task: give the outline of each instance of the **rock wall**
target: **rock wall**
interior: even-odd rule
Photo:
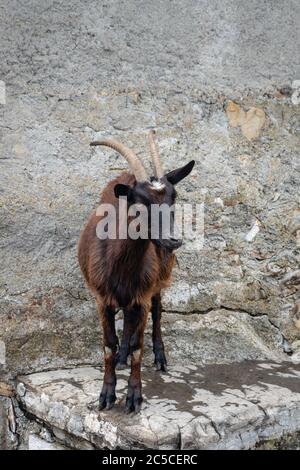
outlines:
[[[96,206],[100,190],[127,165],[115,152],[104,149],[91,150],[88,143],[97,136],[116,137],[135,148],[149,167],[149,151],[146,137],[149,129],[156,128],[165,169],[171,169],[193,158],[197,161],[193,174],[179,189],[179,201],[205,202],[205,242],[202,250],[188,253],[183,247],[178,253],[179,266],[174,272],[174,282],[164,298],[164,326],[168,353],[171,361],[226,362],[235,360],[286,357],[284,351],[299,350],[299,315],[300,197],[298,82],[300,77],[298,28],[300,11],[299,2],[288,0],[284,8],[276,1],[263,2],[185,0],[177,1],[68,1],[12,1],[1,4],[1,77],[6,89],[6,101],[0,105],[0,225],[1,229],[0,326],[0,365],[11,375],[79,364],[98,364],[101,355],[100,330],[93,300],[85,288],[76,257],[76,246],[81,229],[88,215]]]

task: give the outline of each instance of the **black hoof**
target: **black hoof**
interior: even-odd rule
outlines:
[[[116,400],[115,389],[115,385],[107,384],[104,383],[102,389],[99,399],[99,410],[107,409],[108,410],[112,408],[113,407]]]
[[[141,388],[140,386],[136,387],[130,387],[129,385],[127,396],[126,398],[125,411],[126,414],[133,413],[131,412],[137,413],[140,411],[142,402],[143,400],[141,392]]]
[[[154,364],[156,368],[156,370],[160,371],[167,372],[167,362],[165,354],[163,349],[160,348],[155,351],[154,352],[155,357]]]

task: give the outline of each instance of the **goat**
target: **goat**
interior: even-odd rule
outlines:
[[[116,369],[126,367],[128,355],[131,355],[131,370],[125,407],[127,413],[140,411],[142,401],[141,378],[141,364],[143,351],[144,331],[149,311],[152,313],[153,329],[152,337],[155,364],[158,370],[165,371],[167,365],[161,331],[161,290],[169,285],[171,273],[175,259],[174,251],[182,244],[182,240],[165,235],[161,229],[158,237],[151,237],[150,229],[151,223],[150,209],[148,211],[149,237],[145,239],[118,238],[114,239],[98,239],[96,232],[96,227],[102,216],[98,216],[96,211],[91,215],[80,237],[78,249],[79,263],[88,287],[95,296],[103,330],[105,368],[102,388],[99,399],[99,409],[111,409],[116,399],[115,389],[116,385]],[[165,174],[162,169],[154,132],[150,132],[149,139],[151,154],[154,166],[154,176],[148,179],[145,169],[138,157],[131,149],[115,140],[92,141],[91,146],[102,145],[118,151],[127,161],[133,173],[124,172],[106,186],[102,193],[100,204],[113,204],[118,214],[118,198],[126,196],[129,208],[132,204],[143,204],[149,209],[152,204],[166,204],[170,207],[174,207],[176,192],[174,186],[191,172],[195,162],[193,160],[184,166]],[[123,335],[120,346],[115,329],[115,314],[117,309],[122,309],[124,316]],[[130,220],[127,212],[124,217],[126,229]],[[174,229],[174,216],[171,220]]]

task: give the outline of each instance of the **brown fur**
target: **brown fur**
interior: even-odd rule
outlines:
[[[149,240],[115,239],[100,240],[96,234],[96,227],[101,218],[94,212],[90,217],[80,237],[78,253],[80,266],[88,286],[96,297],[104,333],[104,348],[105,368],[104,383],[100,398],[100,407],[110,408],[115,400],[115,385],[116,381],[115,364],[119,360],[122,365],[126,364],[128,349],[131,354],[131,371],[126,406],[127,411],[138,411],[141,401],[141,383],[140,370],[142,355],[144,330],[148,314],[152,307],[154,330],[153,337],[158,346],[154,346],[156,362],[161,364],[162,371],[166,361],[164,356],[160,330],[160,318],[161,314],[160,293],[161,289],[168,286],[175,258],[173,254],[155,245]],[[100,202],[113,204],[118,210],[118,200],[115,196],[114,189],[116,184],[121,183],[133,187],[136,181],[134,176],[128,172],[124,172],[117,178],[109,183],[103,191]],[[121,307],[124,311],[124,331],[120,351],[118,351],[118,340],[116,336],[114,324],[114,310]],[[160,196],[158,192],[157,197],[158,203]]]

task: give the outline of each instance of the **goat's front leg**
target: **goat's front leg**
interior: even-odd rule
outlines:
[[[167,369],[167,363],[165,354],[164,349],[164,344],[162,339],[161,328],[161,311],[162,313],[161,297],[160,293],[152,297],[151,311],[152,315],[153,326],[152,335],[153,345],[153,349],[155,360],[154,358],[154,363],[157,369],[157,370],[166,371]]]
[[[126,399],[125,411],[129,413],[133,411],[137,413],[140,411],[142,400],[141,368],[142,358],[143,354],[144,332],[148,314],[148,307],[139,305],[137,305],[128,311],[128,319],[132,324],[133,333],[130,339],[130,345],[129,345],[131,357],[131,371],[128,383],[128,391]]]
[[[102,323],[104,344],[104,357],[105,369],[102,389],[99,398],[99,408],[100,410],[104,408],[108,409],[112,408],[116,399],[115,389],[116,385],[116,377],[115,368],[118,345],[118,338],[115,329],[115,313],[113,309],[107,306],[105,307],[100,306],[99,311]]]

